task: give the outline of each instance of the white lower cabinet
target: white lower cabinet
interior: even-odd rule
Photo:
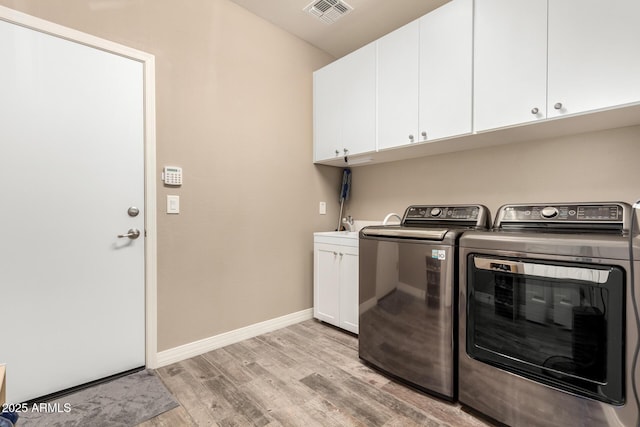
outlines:
[[[358,241],[357,235],[353,233],[350,237],[342,237],[337,233],[314,233],[314,317],[320,320],[357,334],[358,330]],[[338,234],[338,238],[331,236]]]

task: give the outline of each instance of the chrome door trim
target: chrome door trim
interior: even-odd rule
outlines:
[[[545,264],[539,264],[493,258],[488,258],[474,257],[474,264],[477,269],[532,276],[554,279],[569,280],[575,280],[603,284],[608,281],[610,271],[606,270],[594,269],[582,267],[574,267]]]

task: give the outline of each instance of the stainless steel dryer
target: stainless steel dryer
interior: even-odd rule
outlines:
[[[457,241],[464,230],[488,228],[490,217],[487,208],[481,205],[431,206],[420,205],[407,208],[399,226],[373,226],[362,229],[360,233],[359,255],[359,355],[361,359],[392,376],[420,389],[450,400],[456,400],[456,337]]]
[[[510,426],[637,426],[639,414],[637,388],[640,378],[636,365],[638,361],[638,327],[633,300],[635,293],[632,286],[640,267],[630,256],[632,209],[627,203],[563,203],[555,204],[505,205],[498,210],[493,232],[466,232],[460,241],[459,348],[459,399],[461,403]]]

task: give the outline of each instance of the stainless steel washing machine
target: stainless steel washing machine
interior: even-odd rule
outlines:
[[[359,243],[359,355],[362,360],[407,384],[449,400],[455,400],[457,396],[456,381],[456,344],[457,320],[456,304],[457,284],[457,241],[464,230],[489,227],[490,216],[486,207],[480,205],[432,206],[420,205],[408,207],[399,226],[372,226],[361,229]]]
[[[639,410],[637,389],[640,379],[638,368],[638,325],[636,313],[638,300],[633,289],[640,266],[630,254],[631,241],[636,241],[635,254],[639,253],[636,240],[629,237],[638,232],[631,206],[625,203],[562,203],[550,204],[505,205],[499,209],[492,232],[466,232],[460,240],[459,339],[459,402],[500,422],[513,426],[638,426]]]

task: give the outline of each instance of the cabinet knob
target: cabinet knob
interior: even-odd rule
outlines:
[[[422,138],[426,140],[427,138],[427,133],[426,131],[422,131],[421,134],[421,136],[424,137]]]
[[[535,115],[539,113],[539,109],[537,107],[533,107],[535,108],[532,108],[531,113]]]
[[[562,103],[559,102],[554,105],[554,109],[558,110],[562,109],[563,106]]]
[[[338,152],[340,151],[336,149],[335,151],[335,155],[337,156],[341,153]]]
[[[343,151],[345,155],[349,153],[348,152],[349,150],[347,148],[343,148]]]
[[[409,136],[408,134],[408,138],[410,142],[413,142],[414,140],[414,135],[410,134]]]
[[[333,254],[335,256],[339,255],[338,254],[338,253],[334,251]]]

